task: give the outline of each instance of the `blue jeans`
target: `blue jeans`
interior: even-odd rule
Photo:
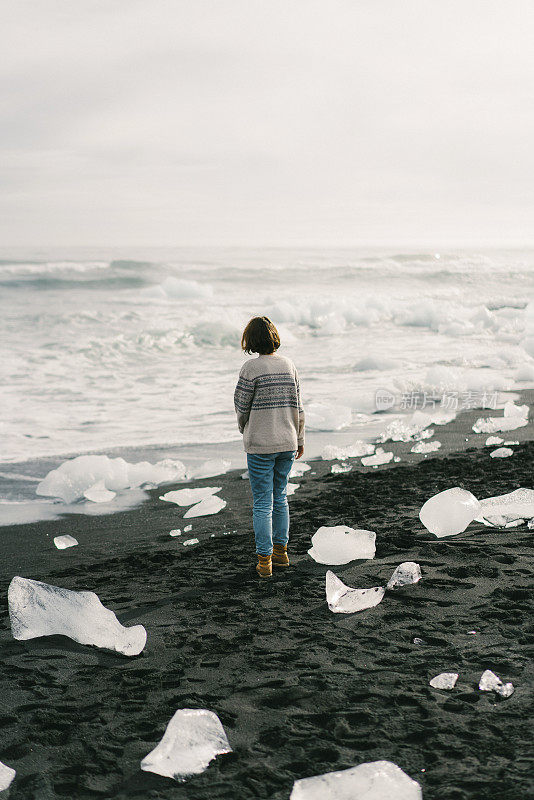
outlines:
[[[272,554],[274,544],[286,545],[289,538],[289,509],[286,494],[288,478],[295,456],[295,451],[264,454],[253,454],[247,453],[247,461],[250,483],[253,496],[253,523],[256,545],[256,552],[262,555],[268,555]]]

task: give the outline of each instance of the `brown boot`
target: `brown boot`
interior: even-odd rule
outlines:
[[[274,544],[273,547],[272,563],[274,566],[287,567],[291,564],[290,563],[287,553],[287,545]]]
[[[258,558],[258,563],[256,569],[260,577],[264,578],[272,576],[272,559],[271,555],[265,555],[257,554]]]

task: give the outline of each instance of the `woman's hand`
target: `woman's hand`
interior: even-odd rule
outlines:
[[[300,446],[298,446],[298,447],[295,458],[298,459],[303,455],[304,451],[304,446],[302,445]]]

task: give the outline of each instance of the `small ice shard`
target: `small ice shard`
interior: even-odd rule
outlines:
[[[504,440],[501,437],[491,436],[487,438],[485,442],[485,446],[494,446],[502,444]]]
[[[220,491],[222,487],[202,487],[200,488],[186,488],[168,492],[167,492],[158,499],[177,504],[179,506],[190,506],[198,503],[208,497],[215,494]]]
[[[476,519],[479,521],[487,520],[492,524],[499,527],[505,526],[507,522],[513,521],[519,519],[529,519],[534,517],[534,490],[522,487],[503,495],[486,498],[480,501],[480,512]]]
[[[421,570],[419,564],[415,562],[404,562],[396,567],[386,586],[386,589],[390,590],[395,588],[417,583],[422,577]]]
[[[201,465],[194,468],[190,471],[190,477],[197,479],[212,477],[226,473],[229,469],[231,465],[230,461],[223,459],[209,459]]]
[[[375,587],[367,589],[356,589],[346,586],[332,571],[328,570],[326,574],[326,597],[329,609],[335,613],[353,613],[376,606],[382,601],[385,591],[385,587]]]
[[[160,742],[141,762],[141,769],[184,782],[190,776],[202,773],[217,755],[231,752],[231,748],[222,724],[215,713],[205,709],[178,709],[171,719]]]
[[[169,534],[172,537],[176,537],[181,535],[181,529],[174,529],[170,531]]]
[[[57,549],[66,549],[78,545],[78,541],[73,537],[69,535],[62,535],[54,537],[54,543]]]
[[[382,760],[373,762],[367,762],[351,768],[302,779],[295,781],[289,800],[422,800],[422,791],[420,785],[406,774],[393,762]]]
[[[470,635],[476,635],[477,633],[477,631],[475,630],[474,630],[467,631],[467,634]]]
[[[361,461],[362,465],[367,466],[376,466],[388,463],[392,460],[394,456],[393,452],[386,452],[381,448],[377,448],[374,455],[362,458]]]
[[[512,446],[519,445],[519,441],[515,440],[513,441],[505,441],[504,444],[506,446]]]
[[[244,480],[249,480],[249,472],[247,469],[245,472],[241,474],[241,478]]]
[[[333,464],[331,467],[331,473],[336,474],[342,474],[350,472],[352,469],[352,465],[345,463],[339,464]]]
[[[189,524],[184,527],[184,533],[191,531],[193,526],[191,525],[193,524]]]
[[[479,682],[479,689],[482,691],[493,691],[505,698],[512,696],[514,689],[512,682],[503,684],[502,680],[494,673],[488,669],[483,672]]]
[[[202,500],[198,503],[194,505],[184,514],[184,518],[189,518],[212,515],[217,513],[226,507],[227,503],[221,498],[215,495],[210,495],[210,496]]]
[[[481,505],[475,496],[471,492],[455,487],[438,493],[425,502],[420,511],[419,517],[424,526],[432,533],[439,538],[458,534],[465,530],[470,523],[480,513]]]
[[[303,474],[311,469],[310,465],[304,462],[299,461],[294,461],[293,465],[289,474],[289,478],[302,477]]]
[[[504,417],[513,417],[528,418],[529,414],[529,405],[516,406],[513,401],[507,401],[504,406]]]
[[[0,760],[0,792],[5,791],[9,787],[16,775],[16,770],[4,764]]]
[[[423,639],[418,637],[414,637],[413,642],[415,644],[424,644],[424,640]]]
[[[374,453],[375,449],[375,445],[358,440],[352,445],[343,448],[332,445],[328,445],[323,449],[321,457],[324,460],[339,460],[370,455]]]
[[[429,681],[430,686],[434,688],[440,689],[449,690],[454,688],[458,678],[460,674],[451,672],[445,672],[437,675]]]
[[[419,454],[432,452],[436,451],[441,448],[441,442],[435,440],[430,442],[419,442],[412,447],[411,450],[412,453],[417,453]]]
[[[198,538],[191,538],[193,539],[189,539],[182,542],[183,546],[189,546],[194,545],[199,543],[199,542]]]
[[[509,457],[513,455],[513,449],[502,447],[495,450],[490,453],[490,457],[495,458],[502,458]]]
[[[146,630],[141,624],[127,628],[121,625],[113,611],[103,606],[95,592],[85,591],[73,591],[17,576],[12,579],[8,591],[9,613],[13,637],[18,640],[26,640],[42,636],[55,635],[64,635],[80,643],[110,649],[129,656],[136,655],[142,651],[146,643]]]
[[[313,559],[319,563],[331,565],[339,565],[346,564],[355,559],[370,559],[374,558],[376,548],[375,546],[376,536],[374,532],[363,529],[353,529],[347,526],[336,526],[332,527],[321,526],[311,538],[312,546],[308,553]]]
[[[83,496],[89,501],[97,503],[103,503],[110,502],[116,496],[116,492],[110,491],[105,487],[104,480],[100,480],[85,491],[83,492]]]
[[[528,419],[517,415],[519,416],[501,417],[497,417],[479,418],[472,427],[472,430],[476,433],[487,433],[504,432],[517,429],[517,428],[525,426],[528,424]]]
[[[292,483],[288,482],[286,488],[286,495],[287,497],[291,496],[296,492],[299,487],[300,489],[300,484]]]

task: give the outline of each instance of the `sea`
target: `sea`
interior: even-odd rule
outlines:
[[[233,390],[245,356],[240,349],[241,330],[253,315],[267,315],[278,326],[282,343],[280,350],[297,364],[307,421],[306,457],[319,457],[325,445],[373,441],[390,421],[418,410],[455,412],[479,406],[486,417],[521,389],[534,387],[534,250],[412,252],[390,249],[113,248],[11,249],[0,249],[0,524],[44,518],[43,506],[55,500],[36,496],[37,483],[51,470],[81,454],[99,454],[133,463],[177,458],[188,467],[215,458],[225,458],[233,468],[246,466],[233,406]]]

